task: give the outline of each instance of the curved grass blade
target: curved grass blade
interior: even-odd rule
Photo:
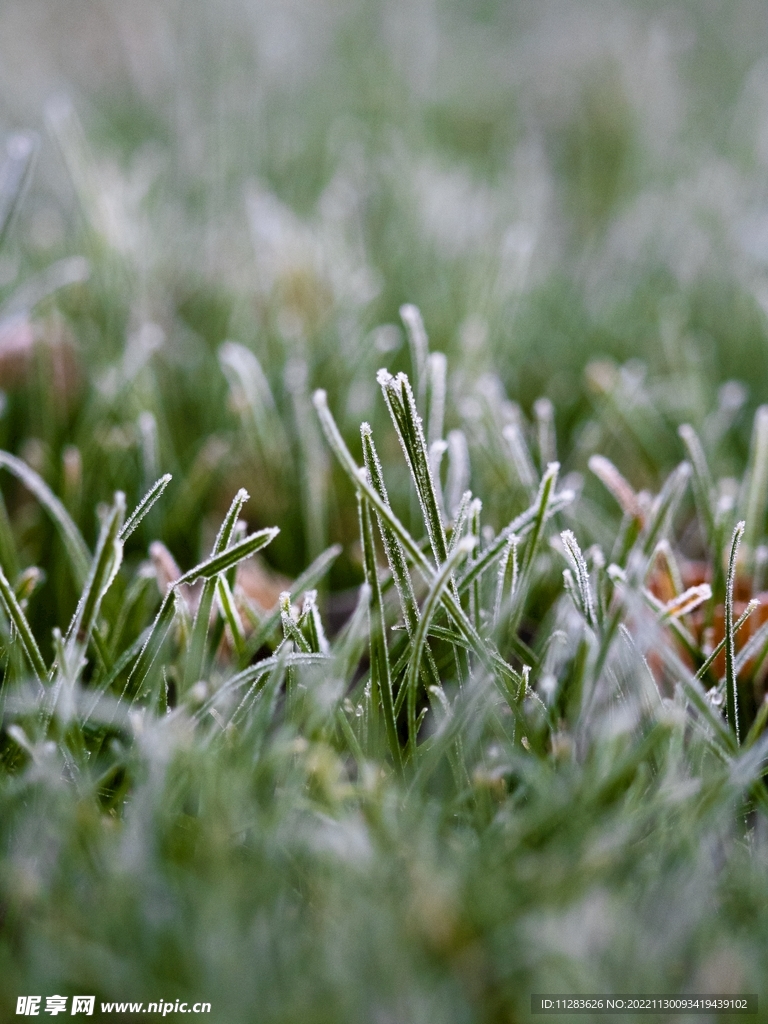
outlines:
[[[58,498],[39,475],[20,459],[5,451],[0,451],[0,466],[5,468],[20,480],[23,485],[32,493],[50,516],[59,532],[65,545],[78,587],[83,587],[88,576],[91,556],[79,530]]]
[[[28,661],[35,674],[40,685],[44,687],[47,677],[48,671],[23,610],[16,597],[14,591],[0,567],[0,596],[6,609],[9,618],[18,635]]]
[[[559,471],[559,463],[550,463],[541,479],[535,504],[536,510],[520,567],[519,582],[517,590],[518,598],[515,602],[509,622],[509,632],[515,632],[523,612],[535,558],[543,535],[544,527],[549,517],[548,512]]]
[[[642,510],[635,491],[611,461],[602,455],[595,454],[588,460],[588,467],[612,495],[620,506],[624,514],[633,519],[641,520],[643,516]]]

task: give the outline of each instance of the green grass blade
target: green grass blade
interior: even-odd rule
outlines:
[[[103,598],[116,576],[122,561],[123,547],[120,538],[120,531],[123,523],[125,508],[125,495],[118,491],[115,501],[102,526],[93,563],[77,608],[66,634],[67,645],[77,644],[84,650],[87,646],[94,629]]]
[[[710,550],[714,550],[716,537],[715,530],[715,519],[714,486],[704,451],[697,433],[690,424],[682,424],[677,431],[685,446],[693,471],[692,482],[696,506],[705,540]]]
[[[451,581],[452,575],[462,560],[468,555],[475,545],[475,537],[469,536],[461,540],[449,558],[442,566],[436,575],[422,606],[420,619],[412,641],[405,681],[408,707],[409,741],[413,756],[416,748],[416,720],[415,715],[417,682],[425,643],[433,618],[445,596]]]
[[[580,548],[574,534],[568,530],[561,533],[561,538],[566,555],[574,573],[576,584],[576,592],[579,598],[579,602],[582,613],[588,624],[592,629],[597,630],[597,624],[588,569]]]
[[[396,430],[413,479],[436,564],[440,565],[447,559],[447,542],[434,479],[431,471],[429,456],[421,420],[417,410],[416,402],[408,379],[403,373],[394,378],[385,370],[380,370],[377,376],[386,404]]]
[[[369,644],[372,686],[372,699],[381,701],[386,733],[391,755],[398,770],[402,769],[402,759],[394,712],[392,679],[386,635],[386,623],[376,560],[372,524],[369,504],[363,496],[359,496],[359,514],[365,576],[371,595],[369,606]]]
[[[727,630],[722,640],[717,644],[698,670],[695,675],[696,680],[703,679],[720,653],[726,648],[728,640]],[[756,609],[759,605],[759,601],[753,599],[748,605],[746,609],[732,625],[732,633],[734,637],[737,634],[743,625]]]
[[[237,658],[241,660],[245,647],[245,640],[242,622],[227,577],[221,574],[216,580],[216,594],[223,617],[229,626]]]
[[[150,488],[134,511],[124,524],[120,532],[119,539],[124,543],[136,530],[158,500],[172,479],[171,474],[165,474]]]
[[[192,582],[200,578],[205,579],[194,620],[184,676],[185,691],[198,680],[204,672],[208,634],[216,587],[216,576],[227,571],[248,555],[233,556],[232,552],[242,551],[252,537],[233,544],[238,519],[243,506],[250,498],[246,489],[240,489],[236,494],[218,532],[213,546],[211,558],[206,561],[207,568],[201,571],[200,565],[180,578],[178,584]],[[263,530],[260,535],[254,535],[265,543],[254,545],[254,550],[258,550],[272,540],[276,534]]]
[[[28,661],[36,676],[39,683],[43,686],[47,679],[47,669],[29,624],[12,588],[1,568],[0,569],[0,595],[9,618],[16,630]]]
[[[745,524],[742,520],[735,527],[731,543],[726,584],[725,613],[725,627],[726,687],[726,707],[728,722],[735,735],[737,745],[740,744],[740,729],[738,709],[737,675],[735,669],[735,656],[733,608],[733,594],[736,570],[736,561],[739,544],[745,532]]]
[[[76,584],[80,587],[84,585],[88,575],[91,556],[79,530],[60,501],[40,476],[20,459],[5,451],[0,451],[0,466],[5,468],[20,480],[23,485],[34,495],[52,519],[63,540],[73,571]]]
[[[414,632],[418,622],[419,614],[410,574],[403,549],[395,531],[381,515],[377,513],[377,519],[387,559],[400,602],[406,627],[411,636]],[[360,427],[364,460],[370,483],[387,507],[391,508],[383,477],[381,464],[373,440],[370,426],[366,422]]]
[[[266,547],[280,532],[279,527],[267,528],[250,535],[220,554],[212,557],[199,564],[181,576],[176,585],[188,584],[193,583],[200,579],[210,580]]]
[[[743,482],[739,505],[740,519],[745,520],[744,542],[747,549],[748,557],[752,558],[757,544],[762,540],[765,530],[766,509],[768,505],[768,405],[762,405],[756,410],[753,427],[747,472]]]

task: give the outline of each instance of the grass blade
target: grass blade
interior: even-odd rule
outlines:
[[[47,679],[47,669],[29,624],[12,588],[0,567],[0,595],[9,618],[19,637],[28,661],[36,676],[39,683],[43,686]]]
[[[571,531],[567,530],[561,533],[561,538],[566,555],[574,573],[576,585],[576,594],[579,600],[579,605],[583,615],[588,624],[593,630],[597,630],[597,623],[591,589],[588,569],[580,548],[574,535]]]
[[[735,657],[733,607],[733,596],[738,548],[745,531],[745,524],[742,520],[735,527],[731,543],[726,584],[725,613],[725,627],[726,687],[726,709],[728,721],[735,735],[737,745],[740,745],[740,731],[738,709],[737,675],[735,669]]]
[[[399,771],[402,767],[402,759],[394,712],[392,679],[386,635],[386,623],[376,561],[370,507],[364,496],[359,495],[359,512],[365,576],[371,595],[369,606],[369,643],[373,702],[378,698],[381,702],[387,738],[392,758]]]
[[[411,387],[407,377],[400,373],[395,379],[385,370],[380,370],[377,376],[389,412],[401,443],[415,486],[436,564],[440,565],[447,559],[447,543],[435,484],[430,467],[429,455],[421,421]]]
[[[123,548],[119,535],[123,523],[125,508],[125,495],[118,491],[114,503],[103,524],[90,572],[74,615],[66,634],[67,655],[70,660],[77,661],[71,650],[77,645],[84,651],[87,646],[94,629],[103,598],[114,580],[122,562]]]
[[[172,479],[171,474],[165,474],[154,484],[144,496],[134,511],[125,523],[120,531],[119,538],[123,543],[132,535],[161,496]]]
[[[419,398],[423,399],[426,390],[427,370],[427,362],[429,354],[428,340],[420,310],[414,304],[406,304],[400,307],[400,316],[405,326],[410,346],[412,366]]]
[[[19,133],[11,136],[6,143],[6,155],[0,171],[0,249],[2,247],[16,211],[20,204],[26,185],[30,178],[38,142],[34,135],[27,133]]]
[[[182,575],[176,585],[193,583],[200,579],[210,580],[266,547],[279,533],[278,527],[264,529],[248,536],[243,540],[218,555],[213,556]]]
[[[753,426],[748,467],[742,488],[739,505],[740,517],[745,521],[744,540],[750,560],[757,545],[764,536],[766,512],[768,504],[768,405],[762,405],[756,410]]]
[[[423,650],[432,620],[450,584],[452,575],[464,557],[470,553],[476,542],[474,536],[469,536],[462,539],[436,575],[421,609],[421,616],[412,641],[411,651],[404,683],[407,695],[409,743],[413,757],[416,747],[416,689]]]
[[[24,462],[8,452],[0,451],[0,466],[5,468],[20,480],[23,485],[34,495],[52,519],[65,545],[73,571],[76,583],[80,588],[84,585],[88,575],[91,556],[79,530],[62,504],[42,478]]]
[[[693,471],[692,482],[696,506],[705,540],[711,551],[714,549],[716,536],[715,529],[715,518],[714,486],[701,442],[694,428],[688,424],[682,424],[677,431],[685,446]]]
[[[341,546],[337,544],[331,546],[316,559],[294,582],[290,590],[290,600],[295,601],[305,590],[313,588],[322,580],[342,551]],[[265,617],[263,621],[248,640],[244,654],[244,660],[250,660],[269,638],[280,622],[280,608],[279,603],[271,613]]]

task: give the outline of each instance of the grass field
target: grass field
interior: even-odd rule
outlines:
[[[0,1021],[14,1019],[19,996],[96,996],[95,1020],[150,1020],[149,1003],[211,1003],[211,1022],[492,1022],[529,1020],[531,993],[758,993],[764,1014],[768,883],[768,542],[768,78],[763,4],[428,1],[376,4],[362,0],[73,1],[5,0],[0,22]]]

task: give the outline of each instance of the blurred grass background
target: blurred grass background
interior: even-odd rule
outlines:
[[[49,352],[66,351],[66,397],[53,401],[47,372],[5,372],[8,413],[0,424],[0,443],[14,451],[29,437],[43,440],[52,473],[71,442],[83,453],[85,509],[116,485],[141,490],[138,416],[154,416],[157,465],[171,471],[216,463],[218,485],[199,484],[203,510],[216,502],[223,481],[249,473],[231,442],[234,422],[216,352],[230,338],[256,352],[297,451],[302,394],[324,385],[345,426],[374,414],[372,369],[409,366],[398,323],[397,309],[404,300],[420,305],[433,347],[449,354],[454,392],[467,397],[485,372],[493,371],[527,413],[540,394],[552,398],[567,460],[596,445],[585,367],[590,361],[641,359],[658,416],[651,458],[633,450],[638,485],[676,462],[681,449],[670,424],[686,419],[701,427],[725,381],[744,381],[751,407],[768,397],[765,315],[768,250],[768,75],[764,57],[767,29],[760,4],[564,3],[424,2],[380,5],[362,2],[101,3],[78,0],[65,6],[8,0],[0,13],[0,130],[36,129],[41,141],[36,174],[0,270],[6,299],[30,273],[74,252],[90,259],[91,281],[37,305],[37,329],[50,338]],[[260,518],[284,527],[272,557],[293,576],[322,547],[321,535],[343,538],[336,513],[314,527],[300,521],[301,472],[284,466],[270,487],[257,489]],[[721,455],[743,459],[750,416],[746,406]],[[135,343],[128,383],[104,379],[131,337]],[[190,554],[199,539],[181,518],[172,540]],[[343,560],[335,571],[337,587],[352,579]],[[212,435],[221,439],[228,456],[206,449]]]
[[[630,3],[360,0],[123,0],[4,0],[0,8],[0,136],[33,129],[40,140],[35,173],[0,258],[0,447],[23,456],[59,494],[90,544],[98,531],[94,508],[120,487],[133,503],[162,471],[175,474],[163,512],[148,518],[131,542],[127,560],[136,566],[159,535],[184,568],[202,557],[237,486],[248,487],[250,527],[282,527],[266,555],[273,570],[293,578],[330,542],[343,542],[329,585],[337,627],[362,576],[351,490],[330,464],[308,400],[322,386],[355,454],[361,418],[375,426],[395,507],[411,516],[407,475],[374,383],[377,367],[411,370],[398,310],[405,301],[420,306],[432,345],[450,360],[448,427],[464,427],[470,442],[472,485],[496,529],[527,503],[495,454],[487,426],[509,397],[529,416],[541,395],[552,399],[564,474],[582,471],[595,450],[609,455],[637,488],[657,486],[684,453],[675,428],[689,421],[702,433],[717,479],[742,476],[755,406],[768,400],[768,24],[761,2]],[[364,778],[353,801],[338,760],[320,748],[297,764],[280,750],[246,777],[240,748],[229,757],[179,742],[172,784],[185,794],[180,813],[163,817],[163,784],[148,776],[133,826],[143,838],[121,837],[118,874],[89,862],[87,837],[105,827],[54,790],[38,796],[19,843],[44,846],[45,911],[23,955],[3,945],[8,990],[29,978],[75,977],[141,999],[198,989],[237,1020],[508,1020],[530,980],[599,988],[616,978],[650,992],[660,984],[723,987],[762,977],[765,876],[744,843],[729,847],[728,872],[720,871],[734,803],[696,804],[682,828],[676,792],[645,807],[639,781],[619,808],[600,751],[568,779],[545,766],[523,768],[514,803],[485,830],[461,823],[449,834],[436,802],[396,813],[392,792]],[[27,495],[9,482],[2,487],[23,564],[46,567],[51,579],[30,601],[29,617],[42,637],[71,614],[76,598],[53,530]],[[582,541],[603,540],[614,509],[587,478],[580,521]],[[32,912],[41,882],[4,865],[17,895],[6,910],[11,931]],[[306,792],[344,821],[342,837],[296,800]],[[230,822],[251,821],[235,849]],[[15,815],[22,791],[3,796]]]

